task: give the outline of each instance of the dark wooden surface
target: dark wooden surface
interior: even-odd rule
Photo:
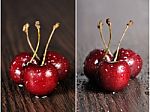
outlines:
[[[78,106],[77,110],[80,112],[148,112],[148,103],[149,105],[148,98],[149,92],[148,87],[144,87],[143,84],[140,83],[140,80],[136,79],[132,80],[130,80],[128,86],[123,91],[117,92],[111,92],[111,93],[103,91],[104,90],[99,90],[97,86],[91,82],[87,82],[89,81],[83,76],[79,76],[78,79],[78,93],[77,95],[78,99],[77,106]]]
[[[75,72],[74,65],[75,60],[74,56],[75,50],[74,44],[75,46],[74,25],[75,25],[74,20],[74,0],[60,0],[62,1],[54,0],[56,1],[48,0],[44,1],[36,0],[38,1],[31,0],[27,0],[23,1],[17,0],[14,1],[10,0],[2,0],[2,75],[2,112],[73,112],[75,109],[74,105],[75,97],[75,88],[74,90],[75,85],[74,70]],[[22,26],[27,22],[29,22],[31,27],[29,32],[32,42],[35,48],[37,37],[36,30],[34,26],[34,21],[39,20],[41,24],[41,39],[40,48],[37,54],[42,55],[43,51],[53,24],[56,22],[60,22],[61,24],[60,28],[56,32],[53,37],[48,50],[53,50],[57,51],[70,60],[71,66],[70,72],[68,78],[65,80],[60,82],[57,87],[56,90],[45,98],[37,98],[29,93],[23,88],[18,87],[9,77],[9,69],[10,63],[14,56],[24,51],[31,52],[31,51],[27,43],[25,35],[22,31]]]

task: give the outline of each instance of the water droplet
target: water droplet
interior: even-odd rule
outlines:
[[[39,96],[35,96],[35,98],[39,98]]]
[[[43,99],[47,97],[48,96],[44,96],[40,98],[44,98]]]
[[[104,98],[108,99],[108,97],[106,97]]]
[[[149,95],[149,91],[145,91],[145,94],[148,95]]]
[[[62,66],[60,65],[62,64],[59,63],[55,64],[55,66],[56,68],[60,68]]]
[[[112,92],[112,94],[115,94],[115,92]]]
[[[50,60],[52,61],[48,61],[50,62],[54,62],[54,60]]]
[[[25,64],[24,62],[22,65],[23,67],[27,65]]]
[[[147,90],[149,90],[149,87],[146,87]]]
[[[94,64],[98,64],[98,60],[95,60]]]
[[[17,85],[20,87],[23,87],[23,85],[21,84]]]
[[[121,112],[124,110],[120,109]]]
[[[127,54],[129,54],[129,52],[124,53]]]
[[[125,59],[127,59],[126,55],[124,58]]]
[[[16,61],[14,61],[13,64],[16,64]]]
[[[47,72],[46,70],[46,75],[44,76],[48,77],[51,77],[52,75],[51,71],[49,69]]]
[[[21,73],[21,71],[17,69],[16,68],[15,73],[16,75],[20,75]]]
[[[105,69],[106,72],[109,70]]]

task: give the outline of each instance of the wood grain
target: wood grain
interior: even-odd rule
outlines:
[[[77,96],[78,98],[77,107],[78,105],[77,111],[80,112],[148,112],[148,98],[149,90],[142,85],[138,79],[130,80],[128,86],[123,91],[117,92],[107,92],[100,89],[92,82],[89,82],[84,76],[84,75],[78,77],[78,92]]]
[[[74,0],[48,1],[44,1],[36,0],[38,1],[30,0],[21,1],[19,0],[14,1],[8,0],[2,0],[2,111],[5,112],[73,112],[75,108],[74,109],[75,92],[74,88],[75,84],[74,74],[74,59],[75,61],[74,55],[75,49],[74,44],[75,46],[74,25]],[[61,26],[56,32],[53,37],[48,50],[54,50],[60,53],[70,60],[71,67],[69,75],[65,80],[60,82],[54,92],[50,94],[45,98],[36,98],[25,90],[25,88],[21,88],[12,81],[9,76],[9,69],[10,63],[14,56],[24,51],[27,52],[31,52],[31,51],[27,43],[25,35],[22,31],[22,27],[27,21],[31,25],[29,32],[31,39],[32,43],[35,47],[37,41],[37,37],[36,30],[34,26],[34,21],[39,20],[41,24],[41,39],[40,48],[38,52],[39,55],[42,56],[43,51],[53,24],[56,22],[60,22]]]

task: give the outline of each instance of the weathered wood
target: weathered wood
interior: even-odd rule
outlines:
[[[106,92],[102,90],[98,89],[98,88],[94,83],[90,82],[83,76],[79,76],[78,79],[78,101],[77,103],[79,112],[148,112],[148,93],[147,95],[148,89],[144,88],[143,86],[138,79],[130,80],[128,86],[123,91],[117,92]]]

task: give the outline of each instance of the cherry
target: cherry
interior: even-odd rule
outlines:
[[[130,67],[131,71],[131,78],[134,78],[138,75],[142,68],[142,62],[143,64],[141,57],[137,54],[131,50],[129,49],[120,49],[119,51],[120,42],[117,49],[116,53],[115,51],[115,55],[117,55],[119,54],[118,58],[117,56],[116,56],[114,60],[117,60],[122,61],[122,60],[127,62]],[[127,23],[127,26],[124,32],[120,41],[121,42],[125,34],[125,33],[130,25],[134,23],[131,21],[130,21],[128,25]]]
[[[98,85],[104,89],[110,91],[117,91],[121,90],[126,87],[130,78],[130,69],[128,65],[125,61],[120,61],[112,63],[110,62],[108,62],[104,61],[100,63],[98,70],[99,77],[98,78]]]
[[[119,45],[118,45],[114,60],[110,62],[104,61],[101,62],[98,69],[98,81],[97,81],[99,86],[106,90],[111,91],[119,91],[126,87],[130,78],[130,72],[131,74],[130,68],[126,61],[116,61],[116,60],[118,56],[119,48],[122,40],[125,34],[125,33],[129,27],[134,23],[130,20],[126,27],[126,29],[125,29],[123,34],[119,42]],[[111,23],[109,20],[108,23],[109,24],[111,25]],[[109,46],[108,47],[109,49]]]
[[[45,60],[45,64],[43,65],[47,65],[51,64],[56,67],[56,68],[58,72],[59,81],[60,80],[65,79],[67,77],[70,65],[69,66],[69,62],[65,57],[58,53],[54,51],[47,51],[46,59]]]
[[[50,65],[46,65],[42,66],[29,64],[27,67],[26,66],[23,72],[24,76],[23,78],[24,80],[24,84],[27,90],[28,91],[33,94],[36,95],[40,96],[49,94],[50,93],[54,90],[57,85],[58,81],[58,77],[57,74],[58,76],[57,70],[54,66],[49,64]]]
[[[94,80],[95,79],[95,75],[96,75],[98,70],[97,70],[99,66],[99,63],[102,61],[105,54],[105,51],[104,50],[96,49],[92,51],[91,51],[87,57],[86,58],[84,62],[84,73],[90,80]],[[109,57],[107,57],[109,61],[111,59],[111,55],[106,55]]]
[[[96,49],[90,52],[86,58],[84,62],[84,74],[91,80],[95,80],[95,78],[97,74],[97,71],[99,70],[97,70],[99,66],[99,63],[106,58],[106,60],[110,61],[111,59],[112,61],[113,56],[112,58],[112,54],[109,49],[107,50],[107,46],[102,34],[102,30],[103,24],[101,20],[98,25],[98,27],[100,34],[101,39],[105,48],[105,50],[101,49]],[[108,24],[110,33],[110,37],[109,41],[108,46],[110,45],[111,37],[111,26],[109,25]],[[108,23],[109,17],[107,20],[106,18],[106,23]],[[109,52],[107,54],[106,50],[107,51]]]
[[[34,60],[32,59],[32,55],[26,52],[22,52],[24,53],[21,53],[14,57],[11,63],[9,71],[10,72],[10,76],[13,81],[17,83],[22,84],[23,80],[23,78],[22,71],[25,66],[27,66],[27,65],[29,62],[35,64],[37,64],[36,60]],[[29,25],[28,23],[23,26],[23,31],[26,33],[27,37],[28,44],[31,45],[30,42],[28,32]],[[30,45],[31,49],[33,49],[32,46],[31,47]]]
[[[23,77],[21,73],[24,67],[28,65],[27,64],[31,59],[32,58],[31,54],[30,54],[26,52],[23,52],[19,54],[14,57],[10,65],[10,70],[9,68],[10,76],[11,78],[14,82],[19,83],[21,84],[23,80]],[[32,62],[33,64],[37,64],[36,60],[33,60]]]
[[[54,65],[57,69],[58,70],[58,74],[59,80],[62,80],[66,78],[68,74],[70,66],[69,62],[65,57],[58,53],[54,51],[47,51],[46,56],[45,63],[44,65],[50,64]],[[27,40],[30,47],[33,53],[34,52],[35,52],[30,41],[28,32],[29,24],[27,23],[24,28],[24,32],[26,33]],[[36,57],[39,61],[40,59],[36,53]]]
[[[24,84],[27,90],[28,91],[32,94],[42,96],[52,92],[56,86],[58,82],[58,74],[57,70],[54,66],[50,64],[46,65],[44,65],[46,57],[48,46],[52,37],[53,34],[55,30],[59,27],[59,23],[56,23],[53,27],[53,29],[51,33],[45,48],[45,51],[43,55],[43,59],[41,64],[40,66],[38,65],[31,64],[24,68],[23,72],[24,80]],[[36,26],[38,30],[38,40],[40,40],[39,37],[40,39],[40,28],[39,21],[36,25]],[[39,41],[38,42],[35,52],[34,50],[34,53],[32,58],[34,58],[36,55],[39,45]]]
[[[143,62],[141,57],[139,56],[141,55],[139,55],[133,51],[129,49],[126,49],[123,48],[119,49],[119,51],[117,59],[119,61],[126,61],[130,67],[131,71],[131,78],[135,78],[139,73],[141,71]]]

